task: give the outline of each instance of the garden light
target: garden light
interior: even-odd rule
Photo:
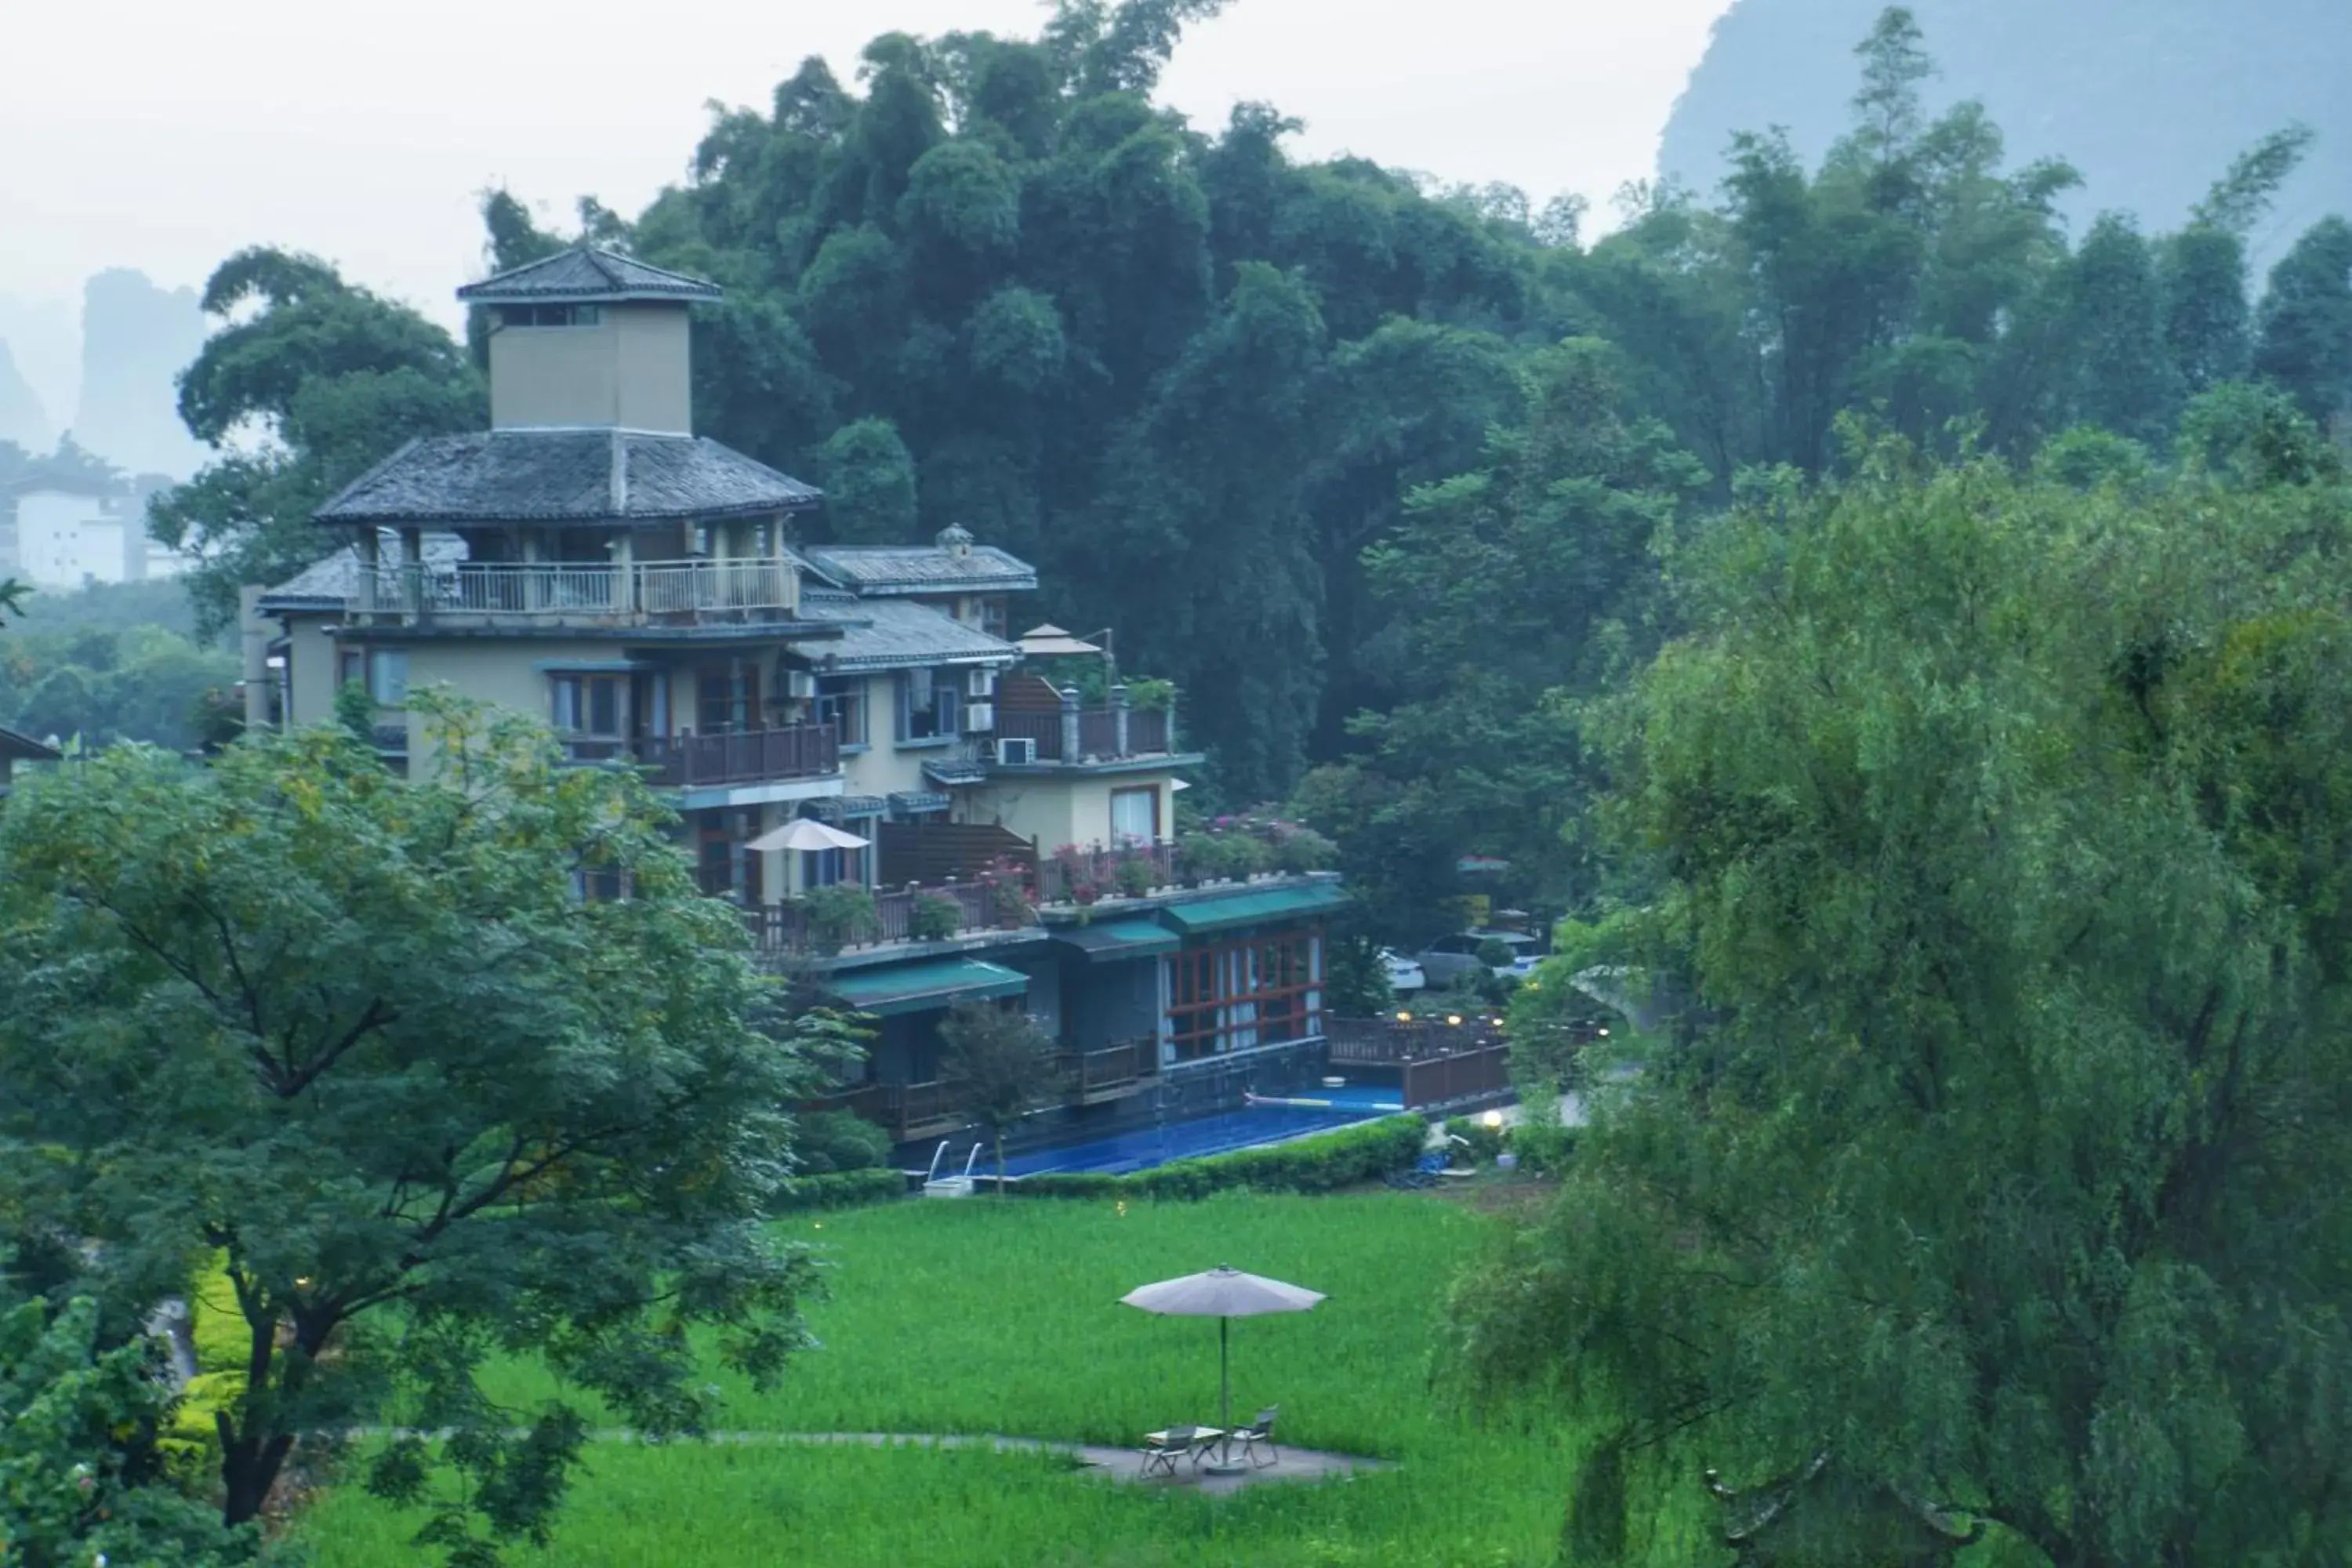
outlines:
[[[1408,1011],[1399,1011],[1396,1015],[1397,1021],[1401,1023],[1409,1023],[1412,1021],[1412,1014]]]
[[[1490,1129],[1499,1129],[1504,1123],[1504,1115],[1500,1110],[1488,1110],[1481,1119],[1484,1124]]]
[[[1459,1026],[1464,1021],[1460,1015],[1449,1015],[1446,1020],[1449,1026]]]

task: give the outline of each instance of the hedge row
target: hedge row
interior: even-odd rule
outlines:
[[[907,1190],[907,1177],[896,1168],[854,1170],[794,1177],[789,1189],[771,1205],[772,1212],[782,1213],[832,1209],[903,1197]]]
[[[1190,1201],[1234,1189],[1303,1193],[1324,1192],[1367,1182],[1412,1165],[1423,1152],[1429,1129],[1419,1116],[1402,1115],[1339,1131],[1209,1158],[1179,1161],[1131,1174],[1051,1173],[1033,1176],[1008,1184],[1013,1196],[1056,1198],[1146,1198]]]

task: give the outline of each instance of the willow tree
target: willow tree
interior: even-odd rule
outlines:
[[[1631,1086],[1603,1096],[1557,1207],[1462,1291],[1464,1352],[1494,1384],[1541,1380],[1599,1431],[1577,1484],[1570,1533],[1580,1561],[1626,1561],[1711,1467],[1738,1487],[1799,1474],[1827,1452],[1843,1471],[1997,1520],[2060,1565],[2335,1561],[2352,1547],[2340,1459],[2352,1399],[2352,500],[2308,426],[2296,461],[2250,489],[2189,476],[2154,491],[2046,487],[1985,461],[1923,474],[1904,447],[1858,448],[1853,479],[1820,495],[1772,493],[1674,561],[1693,630],[1658,658],[1620,715],[1611,813],[1622,849],[1657,879],[1643,942],[1686,1006]]]

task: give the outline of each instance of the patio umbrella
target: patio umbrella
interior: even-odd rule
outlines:
[[[745,847],[748,851],[763,852],[778,850],[814,851],[861,848],[868,846],[870,840],[835,828],[810,818],[798,818],[783,826],[750,841]]]
[[[1018,644],[1025,654],[1034,657],[1098,654],[1104,651],[1100,647],[1076,637],[1061,627],[1046,623],[1022,634]]]
[[[1323,1293],[1221,1266],[1213,1270],[1141,1287],[1121,1298],[1122,1303],[1160,1315],[1214,1317],[1220,1320],[1221,1426],[1230,1430],[1229,1326],[1233,1318],[1307,1310],[1327,1299]]]

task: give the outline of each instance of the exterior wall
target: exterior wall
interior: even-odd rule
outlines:
[[[492,427],[615,426],[683,434],[690,431],[688,311],[677,304],[605,305],[594,327],[499,327],[489,338]]]
[[[408,688],[414,692],[444,682],[467,698],[504,707],[545,721],[551,715],[548,673],[538,667],[548,661],[610,662],[617,651],[611,643],[505,642],[408,643]],[[411,776],[422,778],[429,774],[433,761],[419,716],[409,716]]]
[[[324,633],[325,620],[304,617],[288,618],[289,664],[287,692],[289,711],[285,714],[289,727],[311,724],[332,718],[336,689],[337,645]]]
[[[1065,844],[1085,847],[1108,846],[1111,836],[1110,798],[1115,790],[1150,787],[1159,794],[1159,817],[1161,837],[1173,837],[1172,793],[1168,773],[1142,773],[999,776],[978,792],[966,814],[969,820],[992,822],[1037,843],[1041,853],[1049,854]]]
[[[1069,982],[1063,988],[1064,1037],[1070,1048],[1080,1050],[1098,1049],[1122,1041],[1160,1037],[1165,1021],[1160,1003],[1163,965],[1156,956],[1111,961],[1093,961],[1073,966]]]

